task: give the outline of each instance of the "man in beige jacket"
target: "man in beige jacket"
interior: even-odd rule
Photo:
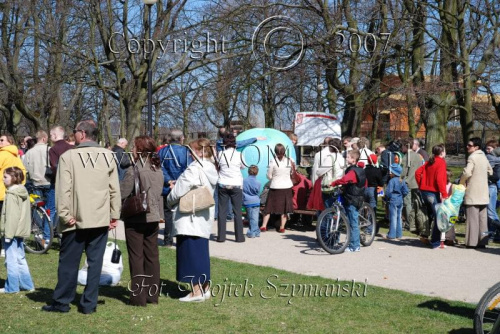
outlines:
[[[56,177],[56,206],[60,219],[58,228],[62,233],[62,238],[58,271],[58,282],[53,295],[53,303],[41,309],[49,312],[68,312],[76,291],[78,270],[83,250],[87,254],[88,272],[87,284],[80,301],[79,312],[86,314],[95,312],[98,298],[98,288],[106,243],[109,230],[114,229],[120,216],[121,204],[117,167],[113,159],[105,159],[104,154],[110,154],[108,150],[99,146],[95,141],[97,130],[95,122],[91,120],[79,122],[74,130],[77,147],[69,150],[62,154],[59,161]]]
[[[488,175],[492,175],[493,171],[484,153],[481,149],[481,138],[475,137],[470,139],[467,145],[467,151],[469,155],[466,166],[463,171],[460,181],[461,184],[465,184],[467,188],[465,192],[464,203],[466,207],[466,212],[467,222],[465,243],[467,248],[485,248],[488,242],[487,209],[489,202]]]

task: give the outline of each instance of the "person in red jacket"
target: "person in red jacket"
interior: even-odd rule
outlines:
[[[433,222],[431,237],[431,244],[434,249],[440,246],[440,232],[437,226],[437,204],[441,203],[444,199],[448,198],[448,193],[446,187],[447,179],[446,162],[444,159],[446,155],[444,144],[437,144],[432,149],[433,156],[422,166],[415,171],[415,178],[422,196],[423,201],[427,208],[429,219],[428,223]],[[423,237],[422,242],[429,242]]]

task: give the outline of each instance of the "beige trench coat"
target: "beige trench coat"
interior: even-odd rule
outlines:
[[[56,177],[56,206],[60,219],[58,228],[62,233],[76,229],[85,229],[109,226],[111,219],[120,219],[121,202],[117,166],[110,151],[101,147],[96,142],[86,142],[73,149],[68,150],[60,156]],[[70,227],[66,223],[72,218],[76,218],[76,224]]]
[[[463,171],[460,181],[461,184],[465,184],[467,188],[465,192],[464,203],[466,205],[485,205],[489,204],[488,175],[492,175],[493,171],[483,151],[477,150],[468,157],[467,164]]]

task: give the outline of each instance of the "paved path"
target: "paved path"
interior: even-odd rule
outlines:
[[[387,241],[377,237],[370,247],[362,247],[360,253],[346,253],[338,255],[331,255],[322,250],[316,241],[315,232],[288,231],[284,234],[277,234],[274,230],[262,233],[260,238],[247,239],[245,243],[234,243],[233,222],[228,222],[228,240],[224,243],[218,243],[212,240],[210,244],[210,256],[247,263],[272,267],[306,275],[317,275],[328,278],[362,281],[367,280],[368,284],[420,294],[448,299],[477,303],[486,290],[500,279],[500,249],[491,248],[480,251],[455,247],[433,250],[422,245],[416,238],[404,238],[401,242]],[[118,237],[124,240],[123,227],[118,228]],[[214,236],[216,230],[214,225]]]

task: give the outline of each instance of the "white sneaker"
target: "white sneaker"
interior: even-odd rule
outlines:
[[[203,295],[205,300],[207,300],[211,298],[211,293],[210,289],[206,289],[208,290],[204,291]]]
[[[0,253],[0,257],[1,257],[5,258],[5,251],[3,248]]]
[[[179,299],[179,301],[184,302],[201,302],[205,301],[205,297],[202,295],[195,296],[191,296],[191,294],[188,294],[188,295]]]
[[[6,293],[5,288],[0,288],[0,294],[16,294],[19,292],[7,292]]]
[[[345,249],[345,252],[360,252],[360,248],[352,249],[348,247],[348,248]]]

